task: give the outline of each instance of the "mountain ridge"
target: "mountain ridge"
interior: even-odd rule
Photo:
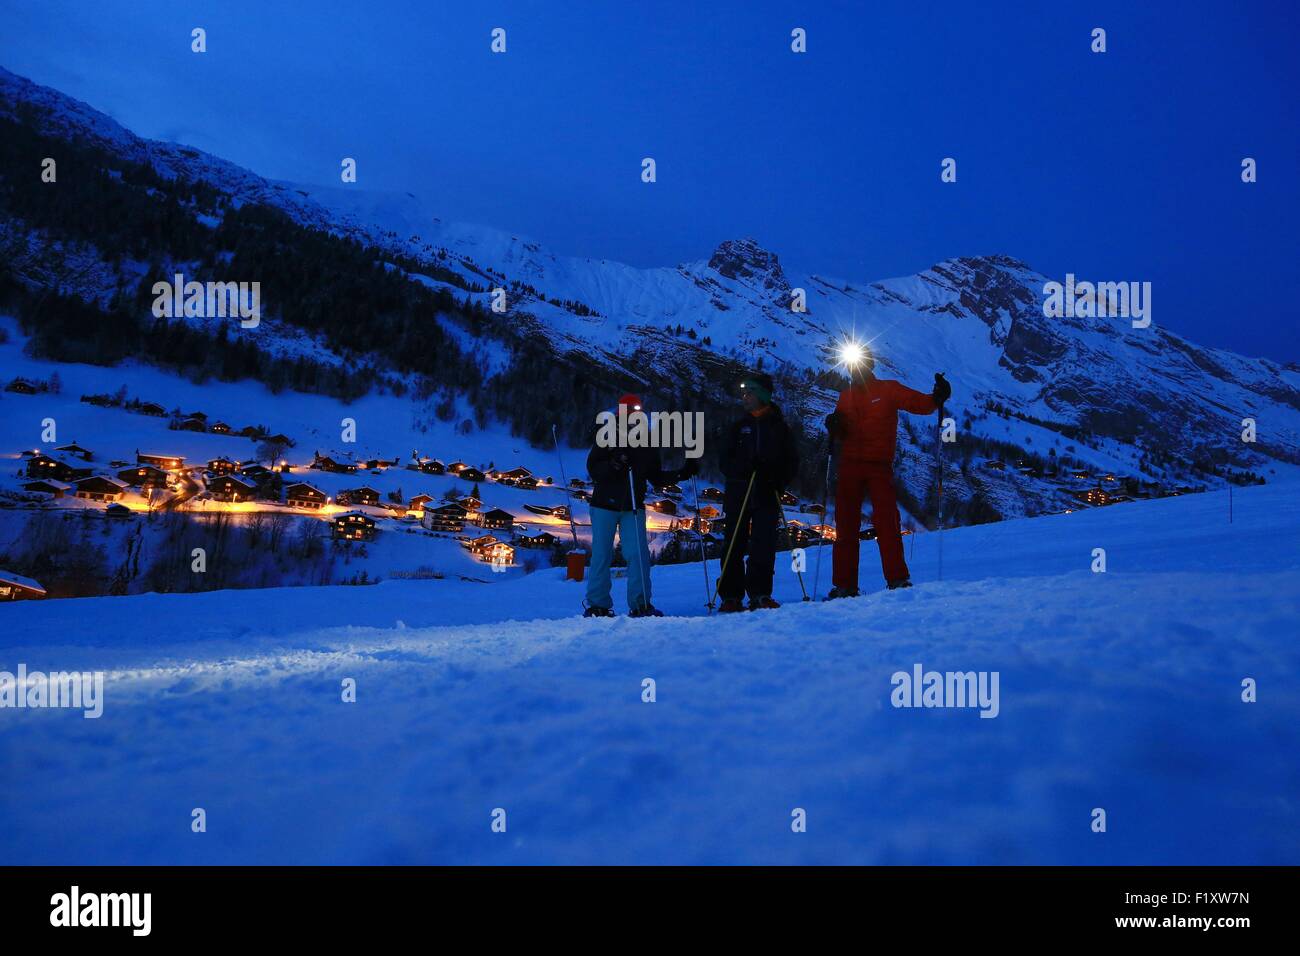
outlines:
[[[486,310],[494,288],[503,288],[520,335],[544,339],[554,354],[596,364],[617,377],[680,383],[678,398],[709,388],[715,400],[726,395],[693,373],[706,354],[721,360],[714,379],[732,365],[771,369],[802,417],[814,420],[834,402],[833,380],[823,380],[837,341],[850,336],[871,345],[881,373],[924,388],[935,371],[945,371],[957,390],[951,410],[973,439],[1019,447],[1036,434],[1080,441],[1127,446],[1133,473],[1155,481],[1169,459],[1183,477],[1198,467],[1208,485],[1234,474],[1300,464],[1300,367],[1199,346],[1167,329],[1157,319],[1148,330],[1133,329],[1126,318],[1047,318],[1041,305],[1048,277],[1007,253],[949,258],[914,275],[859,282],[791,270],[753,236],[722,240],[703,259],[647,269],[616,262],[559,255],[532,239],[500,229],[447,222],[428,211],[418,196],[276,182],[191,147],[143,139],[92,107],[0,69],[0,117],[35,125],[52,138],[89,142],[177,181],[201,182],[212,188],[229,210],[257,204],[281,211],[302,226],[372,247],[413,280]],[[1238,439],[1244,418],[1260,419],[1260,440],[1250,448]],[[901,463],[900,469],[922,498],[922,468]],[[903,428],[903,446],[917,453],[924,441]],[[1015,510],[1018,493],[1002,491],[1000,511]],[[972,494],[997,478],[966,477]],[[802,289],[807,311],[790,308]]]

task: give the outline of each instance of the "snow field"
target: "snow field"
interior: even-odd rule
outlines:
[[[1295,808],[1300,608],[1295,542],[1300,506],[1284,487],[1238,492],[1233,525],[1226,523],[1226,495],[1206,494],[945,533],[943,582],[936,581],[937,536],[920,536],[912,562],[917,588],[824,605],[803,604],[788,568],[778,573],[779,612],[703,617],[704,580],[697,565],[655,569],[655,602],[675,616],[657,620],[578,620],[580,588],[547,571],[503,583],[396,581],[373,587],[51,601],[6,607],[0,668],[108,670],[106,713],[97,722],[63,710],[0,710],[0,759],[14,782],[0,797],[0,859],[17,863],[381,862],[386,863],[1295,863],[1300,846]],[[918,663],[927,669],[1000,672],[1000,716],[982,720],[974,709],[894,709],[890,675]],[[863,586],[877,587],[874,548],[863,545]],[[1107,548],[1108,572],[1091,573],[1092,547]],[[207,810],[208,832],[190,833],[190,810]],[[1241,702],[1241,680],[1258,681],[1258,703]],[[344,677],[357,680],[357,703],[339,700]],[[807,833],[790,831],[792,809],[807,811]],[[507,833],[492,833],[490,812],[506,809]],[[1089,829],[1095,807],[1107,810],[1107,833]],[[656,702],[641,701],[645,677],[656,681]]]

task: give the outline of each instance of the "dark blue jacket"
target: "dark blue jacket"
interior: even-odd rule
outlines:
[[[721,460],[723,473],[728,482],[737,482],[747,485],[751,474],[756,474],[755,483],[781,492],[793,479],[799,470],[799,456],[792,432],[779,407],[772,403],[765,414],[756,416],[746,413],[729,427],[725,434]]]

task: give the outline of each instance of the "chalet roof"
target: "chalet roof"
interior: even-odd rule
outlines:
[[[45,478],[40,478],[24,484],[24,488],[29,489],[37,485],[41,485],[65,491],[71,489],[71,484],[53,479]]]
[[[486,517],[499,516],[513,518],[513,515],[509,512],[499,508],[494,508],[482,513],[481,517],[488,518]]]
[[[371,516],[361,511],[353,510],[347,512],[334,515],[331,520],[340,520],[354,517],[363,519],[374,524],[375,519]]]
[[[0,582],[6,583],[45,594],[46,592],[43,586],[33,579],[6,570],[0,569]]]
[[[303,489],[313,492],[324,497],[324,492],[306,482],[296,482],[286,487],[286,495],[294,490]]]
[[[116,486],[120,489],[124,490],[128,487],[127,484],[116,478],[103,475],[94,475],[79,479],[74,482],[78,487],[89,482],[98,481],[103,481]]]
[[[85,464],[77,465],[69,462],[62,458],[43,453],[40,453],[32,456],[31,461],[42,459],[54,462],[67,468],[85,470]]]
[[[172,454],[163,454],[148,452],[141,452],[137,451],[137,458],[144,458],[167,459],[181,461],[185,461],[185,456]]]
[[[244,477],[233,475],[225,475],[217,476],[211,480],[213,484],[230,483],[235,483],[249,489],[256,489],[256,483],[248,480]]]
[[[350,494],[358,492],[371,492],[376,495],[381,494],[378,490],[370,486],[360,486],[356,488],[345,489],[345,492]]]

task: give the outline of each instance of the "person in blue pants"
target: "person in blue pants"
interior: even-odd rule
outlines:
[[[691,459],[682,469],[670,470],[662,468],[659,448],[603,447],[595,444],[588,455],[587,467],[594,484],[590,504],[592,535],[592,551],[588,577],[584,616],[606,617],[614,615],[611,588],[611,570],[616,530],[627,562],[627,599],[630,617],[663,616],[651,603],[650,578],[644,497],[648,485],[664,486],[697,474],[698,467]],[[627,394],[618,403],[628,406],[628,411],[643,411],[643,404],[639,396]]]
[[[587,583],[585,616],[613,616],[612,604],[611,569],[616,529],[627,565],[627,604],[631,616],[658,616],[660,612],[652,606],[649,588],[649,551],[646,536],[646,517],[644,507],[636,511],[615,510],[593,506],[590,510],[593,545]]]

